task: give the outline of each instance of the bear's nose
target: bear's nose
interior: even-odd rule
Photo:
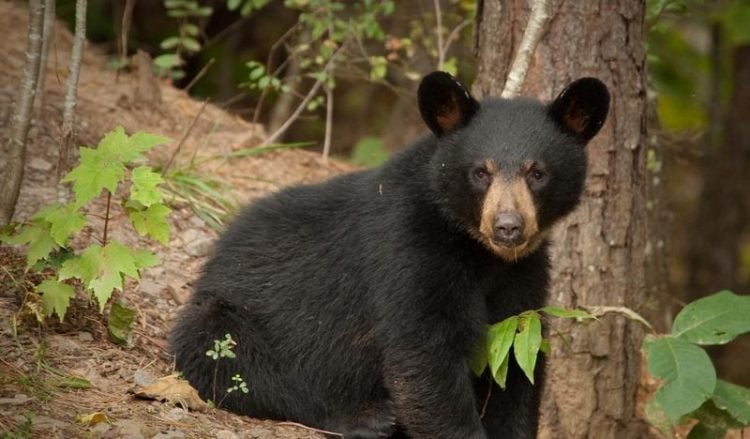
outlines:
[[[524,223],[523,217],[519,214],[514,212],[506,212],[496,215],[494,225],[495,239],[505,245],[517,245],[521,243],[523,233]]]

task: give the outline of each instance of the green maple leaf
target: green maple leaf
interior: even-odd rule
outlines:
[[[168,244],[169,240],[169,224],[166,219],[167,215],[172,211],[163,204],[154,204],[143,210],[129,210],[128,214],[136,230],[141,236],[148,235],[155,239],[164,245]]]
[[[36,262],[49,256],[52,251],[57,250],[59,246],[52,237],[50,233],[50,224],[39,219],[34,219],[30,224],[23,226],[18,234],[11,236],[4,236],[2,241],[14,245],[28,245],[27,250],[27,264],[26,269],[32,267]]]
[[[124,164],[111,155],[108,151],[100,149],[80,148],[80,164],[65,176],[62,180],[64,182],[73,182],[73,191],[76,196],[76,205],[80,206],[90,201],[99,195],[103,189],[107,189],[111,193],[115,192],[118,182],[124,178],[124,173],[125,169]]]
[[[81,231],[86,224],[86,219],[83,213],[79,211],[77,207],[73,204],[63,205],[58,204],[56,208],[46,211],[42,218],[51,224],[50,234],[58,245],[63,246],[67,243],[68,238],[73,234]]]
[[[133,169],[132,174],[131,199],[139,202],[144,206],[148,207],[153,204],[162,202],[162,195],[157,186],[165,181],[160,174],[153,172],[150,167],[142,166],[137,168]]]
[[[144,152],[158,145],[168,143],[170,139],[145,132],[137,132],[131,136],[128,143],[129,149],[139,152],[139,153]]]
[[[71,278],[79,278],[88,289],[91,282],[98,275],[100,268],[101,247],[95,244],[86,248],[80,255],[65,261],[62,265],[59,271],[59,280],[63,280]]]
[[[124,275],[139,280],[137,257],[142,256],[138,253],[134,254],[130,249],[115,241],[111,241],[104,247],[94,244],[88,247],[79,257],[66,261],[60,269],[60,280],[76,277],[82,280],[87,289],[91,290],[96,298],[101,312],[115,289],[122,290]]]
[[[135,263],[137,269],[148,268],[159,264],[160,261],[157,255],[147,250],[137,250],[134,255]]]
[[[143,158],[139,150],[130,147],[130,140],[122,126],[118,126],[106,134],[100,141],[97,147],[104,154],[111,159],[119,162],[123,165],[128,162]]]
[[[36,290],[41,294],[42,306],[46,315],[51,316],[55,312],[62,321],[69,306],[70,299],[75,296],[75,291],[73,287],[64,283],[57,281],[48,279],[36,286]]]

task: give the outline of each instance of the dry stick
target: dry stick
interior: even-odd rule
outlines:
[[[208,70],[215,62],[215,58],[211,58],[210,60],[198,73],[188,84],[184,89],[184,93],[188,93],[191,88],[203,77]]]
[[[40,63],[38,77],[36,87],[36,94],[37,106],[42,112],[44,105],[44,94],[46,70],[48,58],[50,42],[54,39],[52,35],[54,31],[55,15],[56,0],[45,0],[44,7],[44,17],[42,42]]]
[[[186,141],[206,107],[209,101],[205,100],[202,105],[195,117],[192,119],[191,123],[180,141],[180,142],[168,160],[161,172],[161,175],[164,176],[174,160]]]
[[[449,51],[451,46],[454,41],[458,40],[458,34],[466,27],[472,23],[472,20],[467,19],[458,24],[451,32],[447,38],[445,43],[444,52],[446,55]]]
[[[323,82],[317,79],[316,82],[291,116],[271,135],[258,146],[261,147],[267,146],[273,143],[285,132],[304,110],[309,102],[316,94]]]
[[[504,98],[512,98],[519,94],[528,71],[531,59],[542,36],[545,30],[545,27],[550,17],[550,4],[549,0],[529,0],[531,10],[528,22],[519,48],[510,70],[504,89],[501,95]]]
[[[304,110],[309,102],[315,95],[321,86],[322,84],[321,79],[317,79],[315,83],[291,116],[271,135],[257,147],[262,147],[267,146],[275,142],[291,125],[300,115]],[[341,49],[340,46],[332,55],[327,64],[323,70],[326,71],[332,66],[333,62]]]
[[[288,421],[276,422],[276,424],[282,426],[292,426],[319,433],[327,435],[333,435],[343,437],[344,435],[340,433],[332,431],[311,427],[300,423]]]
[[[442,25],[442,14],[440,4],[440,0],[434,0],[434,7],[435,9],[437,29],[436,29],[438,49],[438,59],[437,70],[442,70],[445,58],[445,54],[443,38],[442,33],[443,30]]]
[[[332,133],[333,113],[334,103],[333,88],[327,85],[326,90],[326,120],[325,133],[322,157],[325,164],[327,161],[330,151]]]
[[[124,66],[127,62],[128,50],[128,38],[132,21],[132,17],[136,0],[126,0],[126,3],[123,12],[119,42],[119,57],[120,67]],[[119,80],[119,68],[117,71],[117,77]]]
[[[293,33],[299,26],[299,23],[297,23],[291,27],[278,39],[274,43],[271,47],[266,62],[266,73],[271,75],[271,64],[276,51]],[[267,88],[264,88],[254,110],[252,123],[257,124],[259,119],[259,115],[267,94]],[[275,76],[287,62],[291,58],[291,54],[284,62],[274,70],[273,75]]]
[[[64,102],[64,106],[62,130],[62,140],[59,153],[58,172],[58,201],[64,203],[68,198],[68,190],[60,181],[69,169],[69,157],[72,146],[75,141],[74,126],[76,98],[83,47],[85,41],[86,27],[86,16],[87,0],[76,0],[76,16],[75,31],[66,85],[66,93]]]
[[[42,38],[44,15],[41,0],[29,0],[29,28],[27,42],[26,59],[17,102],[17,110],[15,114],[7,147],[8,153],[8,159],[3,169],[4,173],[0,187],[0,224],[4,225],[10,222],[13,215],[18,197],[23,176],[26,153],[26,143],[31,122],[36,84],[38,77],[42,45]]]

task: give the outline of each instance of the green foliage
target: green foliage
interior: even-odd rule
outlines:
[[[27,439],[32,437],[32,433],[33,421],[34,414],[31,412],[24,414],[23,422],[22,420],[13,430],[0,433],[0,439]]]
[[[378,166],[387,160],[390,154],[385,148],[381,139],[377,137],[367,136],[361,139],[354,145],[351,158],[354,163],[369,167]]]
[[[222,358],[230,358],[234,359],[236,356],[232,349],[236,346],[236,342],[233,339],[230,334],[226,333],[224,340],[214,340],[214,345],[213,349],[206,350],[206,355],[210,357],[215,360]]]
[[[542,335],[541,313],[554,317],[575,319],[579,321],[594,319],[593,315],[581,309],[569,310],[549,306],[536,310],[526,311],[516,316],[511,316],[498,323],[491,325],[488,329],[486,338],[476,351],[472,363],[472,370],[476,375],[480,375],[488,365],[493,377],[501,388],[505,388],[510,358],[510,352],[512,347],[515,360],[531,383],[534,384],[534,373],[539,352],[549,352],[549,342]]]
[[[704,350],[693,344],[674,337],[650,339],[645,345],[647,354],[648,368],[650,374],[665,381],[655,395],[657,403],[664,409],[671,421],[675,422],[682,416],[700,407],[704,401],[711,397],[716,383],[716,374],[710,359]]]
[[[116,301],[112,303],[112,305],[108,320],[108,333],[111,340],[120,345],[126,346],[131,344],[132,340],[132,325],[135,319],[136,311]]]
[[[693,302],[685,307],[676,317],[669,334],[658,336],[650,336],[644,341],[649,373],[663,381],[650,404],[649,413],[653,423],[659,424],[660,413],[664,413],[671,424],[676,424],[686,419],[696,419],[700,422],[692,429],[690,437],[722,437],[727,430],[750,425],[750,389],[717,380],[714,367],[706,353],[699,345],[718,345],[727,343],[740,335],[750,332],[750,296],[738,296],[726,290]]]
[[[173,52],[157,56],[154,60],[154,66],[157,73],[161,76],[167,76],[173,79],[180,79],[186,75],[180,68],[184,63],[183,55],[196,53],[200,51],[202,46],[198,39],[200,35],[200,29],[193,21],[210,17],[214,9],[210,6],[201,5],[198,0],[164,0],[164,5],[167,10],[167,15],[179,21],[177,34],[168,37],[160,43],[160,49]]]
[[[253,12],[261,9],[268,4],[271,0],[227,0],[227,8],[231,11],[238,10],[242,16],[247,16]]]
[[[128,136],[122,127],[118,127],[103,137],[96,148],[81,148],[81,162],[61,180],[73,184],[74,200],[66,204],[54,203],[43,208],[33,215],[28,223],[0,236],[0,242],[27,246],[27,269],[52,267],[57,269],[56,277],[44,279],[35,289],[41,296],[43,310],[47,316],[57,315],[62,322],[75,291],[69,280],[76,279],[90,297],[95,297],[101,313],[116,289],[122,291],[125,276],[139,281],[141,269],[158,264],[158,259],[151,251],[131,249],[116,241],[107,239],[106,233],[113,197],[118,193],[127,193],[120,202],[137,233],[167,244],[169,232],[166,217],[170,211],[163,203],[163,197],[159,188],[164,180],[147,166],[129,167],[135,162],[144,160],[143,153],[157,145],[165,143],[168,139],[142,132]],[[101,244],[93,243],[76,253],[70,247],[70,240],[89,226],[87,214],[105,218]],[[112,334],[126,341],[127,337],[121,326],[125,320],[118,304],[110,314]],[[107,193],[106,212],[92,214],[90,203],[101,195],[103,191]],[[129,191],[118,191],[119,187],[129,186]]]
[[[249,392],[247,385],[244,380],[239,374],[236,374],[231,377],[231,381],[235,384],[227,389],[227,393],[230,393],[234,391],[240,391],[246,394]]]

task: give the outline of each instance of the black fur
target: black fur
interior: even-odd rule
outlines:
[[[178,368],[200,393],[228,410],[261,418],[288,420],[342,433],[348,438],[404,437],[423,438],[535,438],[542,373],[533,387],[512,361],[506,391],[494,385],[482,420],[480,414],[490,383],[489,377],[474,378],[467,365],[486,325],[522,311],[543,306],[547,297],[548,265],[547,243],[517,262],[503,261],[468,233],[482,206],[482,193],[469,183],[471,169],[484,160],[492,160],[507,173],[513,173],[529,159],[544,165],[546,180],[532,189],[541,229],[545,230],[576,206],[582,190],[587,163],[583,146],[594,130],[570,132],[558,116],[563,112],[597,110],[608,97],[604,85],[595,93],[568,91],[580,103],[544,105],[530,100],[485,100],[480,106],[466,93],[463,100],[453,98],[466,90],[445,73],[431,74],[420,91],[420,107],[427,123],[438,136],[427,136],[379,168],[341,176],[321,184],[290,188],[258,201],[242,212],[220,239],[188,305],[182,311],[170,339]],[[236,359],[213,360],[204,353],[228,332],[236,340]],[[454,127],[437,123],[436,116],[458,104],[460,123]],[[234,373],[243,376],[250,393],[225,393]],[[589,115],[598,130],[607,112]]]

